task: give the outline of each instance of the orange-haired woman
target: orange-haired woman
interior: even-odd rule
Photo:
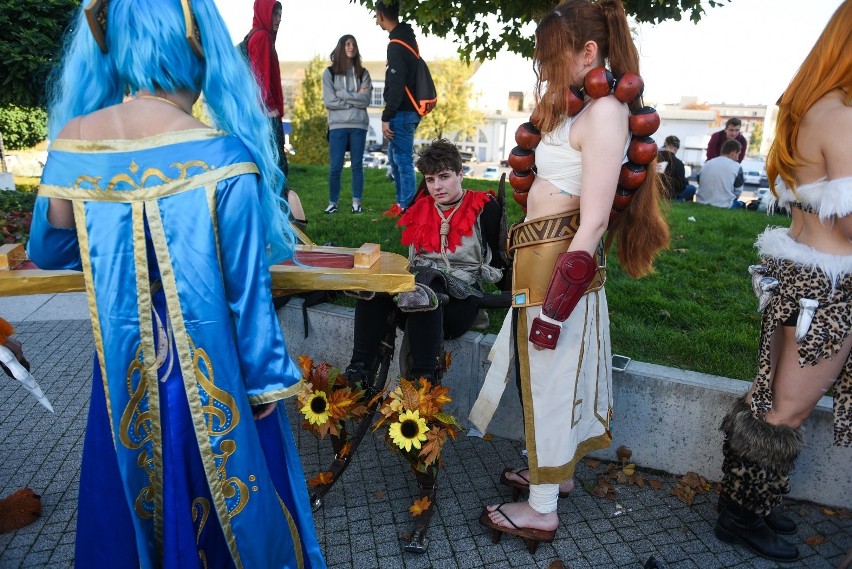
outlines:
[[[788,477],[803,443],[800,427],[829,388],[834,387],[835,445],[852,447],[852,238],[852,33],[852,3],[848,0],[839,7],[780,100],[775,142],[769,154],[767,170],[777,206],[792,210],[791,229],[769,229],[756,240],[762,263],[750,268],[763,315],[759,351],[759,370],[750,391],[735,403],[721,425],[725,435],[722,489],[716,535],[726,542],[742,541],[761,556],[782,561],[797,559],[798,549],[778,535],[797,531],[792,520],[772,510],[790,489]]]
[[[621,0],[567,0],[548,13],[537,26],[534,63],[539,80],[533,120],[542,137],[536,146],[515,135],[520,145],[535,146],[536,177],[526,195],[527,219],[513,228],[510,247],[514,254],[513,310],[498,341],[506,338],[513,322],[524,415],[529,467],[522,470],[505,469],[500,482],[517,489],[529,487],[529,501],[486,507],[479,521],[494,532],[495,541],[503,532],[525,537],[532,551],[539,541],[552,541],[558,524],[557,497],[571,490],[575,464],[584,454],[611,444],[611,360],[602,239],[609,226],[608,240],[618,239],[618,259],[627,273],[636,278],[651,271],[654,255],[668,244],[668,228],[659,210],[655,168],[656,144],[640,142],[649,153],[638,170],[644,180],[632,186],[636,196],[621,203],[621,214],[610,222],[620,180],[635,164],[627,160],[634,111],[639,111],[638,60]],[[634,87],[629,97],[612,84],[613,75],[624,88],[632,79]]]

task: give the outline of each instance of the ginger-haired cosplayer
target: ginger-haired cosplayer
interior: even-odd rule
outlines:
[[[776,135],[766,164],[774,199],[770,207],[788,210],[793,218],[790,228],[769,228],[756,239],[761,262],[749,268],[762,315],[757,375],[749,391],[736,402],[721,424],[724,435],[722,488],[715,535],[726,542],[741,542],[760,555],[774,560],[789,561],[799,558],[798,549],[778,534],[795,534],[797,524],[777,509],[784,494],[790,492],[789,475],[805,441],[801,427],[823,395],[834,389],[834,444],[852,447],[852,262],[852,33],[852,2],[847,0],[838,8],[779,101]]]
[[[479,521],[492,530],[495,542],[504,532],[525,538],[532,552],[539,542],[552,542],[558,524],[557,499],[572,491],[574,465],[584,454],[611,444],[612,415],[611,364],[608,311],[604,285],[606,277],[604,241],[617,241],[619,263],[634,278],[649,273],[656,253],[668,244],[668,227],[660,212],[655,163],[657,147],[650,137],[660,122],[654,109],[642,106],[638,58],[621,0],[570,0],[557,6],[538,23],[534,64],[538,77],[537,104],[530,121],[516,132],[517,146],[510,159],[515,197],[525,208],[526,219],[512,228],[509,247],[513,260],[513,313],[508,316],[495,344],[504,348],[496,353],[480,396],[471,413],[471,420],[484,431],[497,403],[488,400],[509,371],[510,336],[513,340],[524,415],[528,468],[503,470],[500,481],[514,490],[529,490],[529,501],[487,506]]]
[[[282,400],[298,393],[301,373],[289,357],[271,300],[269,262],[292,256],[294,240],[280,195],[283,179],[257,87],[212,0],[94,0],[81,6],[70,32],[59,73],[53,80],[49,115],[51,144],[34,210],[28,253],[41,269],[83,269],[89,301],[96,355],[81,471],[75,563],[77,567],[324,567],[308,502],[305,481]],[[192,106],[202,93],[215,130],[193,118]]]

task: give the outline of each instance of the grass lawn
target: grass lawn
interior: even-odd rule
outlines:
[[[756,235],[769,225],[789,225],[788,218],[743,210],[726,210],[690,203],[672,203],[667,213],[671,230],[671,248],[658,257],[654,274],[639,280],[630,279],[621,270],[613,254],[609,256],[607,290],[610,311],[613,352],[642,361],[746,380],[752,379],[756,371],[756,354],[760,320],[747,269],[757,258],[753,246]],[[339,213],[329,215],[322,213],[328,202],[327,167],[291,164],[290,183],[301,197],[308,219],[308,235],[316,242],[356,248],[366,242],[380,243],[382,249],[406,255],[408,251],[399,245],[400,231],[395,221],[380,214],[395,201],[394,184],[385,179],[385,169],[366,169],[362,215],[351,214],[349,205],[351,181],[349,169],[344,169]],[[463,183],[466,188],[480,190],[497,189],[497,181],[468,179]],[[506,310],[491,310],[489,332],[497,333]],[[521,208],[509,197],[509,220],[513,222],[521,218]],[[21,189],[32,190],[38,180],[15,179]],[[340,294],[337,302],[353,306],[352,300]]]
[[[789,225],[788,218],[743,210],[726,210],[690,203],[672,203],[667,213],[671,230],[671,249],[663,252],[657,260],[655,273],[640,280],[629,279],[621,270],[613,254],[609,256],[607,290],[610,311],[613,352],[642,361],[735,378],[750,380],[756,372],[756,354],[760,320],[746,267],[758,261],[753,246],[756,235],[769,225]],[[383,169],[365,169],[364,214],[356,215],[349,213],[350,173],[344,170],[339,212],[329,216],[322,212],[328,203],[327,167],[291,165],[290,182],[301,198],[309,220],[308,233],[316,242],[356,247],[366,242],[379,242],[384,250],[407,253],[399,244],[400,228],[380,214],[395,201],[394,184],[385,178]],[[497,182],[468,179],[464,184],[466,188],[481,190],[496,189]],[[494,310],[491,315],[490,331],[496,333],[505,312]],[[521,218],[520,209],[510,197],[509,221]]]

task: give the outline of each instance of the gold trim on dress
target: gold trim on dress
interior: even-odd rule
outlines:
[[[123,203],[146,202],[197,189],[202,186],[245,174],[258,174],[257,166],[251,162],[238,163],[220,168],[214,168],[201,162],[177,163],[171,165],[180,169],[179,177],[173,179],[165,175],[161,170],[154,168],[147,169],[140,176],[121,174],[114,176],[105,188],[101,188],[99,178],[80,177],[74,186],[67,187],[44,184],[39,187],[39,196],[79,201]],[[152,176],[165,181],[163,183],[148,187],[143,184]],[[187,175],[188,168],[197,167],[207,170],[201,174]],[[131,162],[129,168],[133,174],[135,164]],[[115,189],[120,186],[129,187],[129,189]]]
[[[86,287],[87,299],[98,361],[100,367],[105,397],[105,402],[110,424],[114,426],[107,370],[105,363],[105,354],[103,336],[95,295],[95,290],[92,272],[89,243],[86,219],[86,205],[82,202],[76,202],[72,204],[83,271],[83,276]],[[110,429],[114,447],[117,448],[114,429]]]
[[[145,234],[145,206],[141,203],[131,204],[133,235],[134,261],[136,271],[137,301],[140,335],[140,346],[143,364],[140,370],[147,397],[148,412],[151,431],[152,461],[151,482],[154,505],[154,534],[157,551],[162,553],[163,520],[164,512],[163,489],[159,481],[163,480],[163,462],[162,429],[160,422],[161,411],[158,376],[156,364],[156,351],[153,333],[154,326],[152,315],[153,306]]]
[[[234,563],[238,569],[244,569],[236,542],[236,538],[231,525],[219,471],[213,457],[213,451],[204,419],[204,408],[199,394],[196,373],[192,362],[193,352],[189,335],[181,311],[177,288],[176,280],[160,212],[157,202],[153,201],[147,204],[149,229],[156,253],[170,318],[171,318],[179,363],[201,458],[216,513]]]
[[[249,397],[250,405],[260,405],[277,401],[294,396],[304,387],[304,381],[301,380],[290,387],[286,388],[262,393],[263,394],[253,395]]]
[[[550,216],[520,223],[513,226],[510,232],[510,253],[513,259],[512,307],[528,307],[541,305],[544,301],[558,256],[567,251],[580,224],[579,209],[567,213]],[[592,281],[586,290],[586,294],[603,288],[606,277],[604,249],[599,245],[597,253],[597,261],[598,267]]]
[[[51,143],[50,150],[55,151],[82,153],[102,153],[123,152],[158,148],[180,143],[210,139],[227,136],[225,132],[209,128],[196,128],[176,131],[135,139],[80,140],[76,139],[58,139]]]
[[[278,499],[286,518],[289,528],[291,534],[291,538],[294,545],[294,555],[296,559],[298,569],[304,569],[305,564],[299,531],[295,522],[285,504],[279,495]]]

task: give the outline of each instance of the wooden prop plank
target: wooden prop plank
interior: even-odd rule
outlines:
[[[340,290],[384,292],[393,294],[414,289],[414,276],[409,272],[407,259],[395,253],[385,252],[372,248],[362,249],[308,245],[296,245],[296,260],[274,265],[270,269],[273,293],[277,295],[316,290]],[[29,261],[24,261],[11,270],[0,270],[0,296],[39,294],[49,294],[86,291],[82,271],[55,271],[41,270]],[[360,251],[368,261],[375,255],[375,260],[365,268],[356,267],[356,254]]]

